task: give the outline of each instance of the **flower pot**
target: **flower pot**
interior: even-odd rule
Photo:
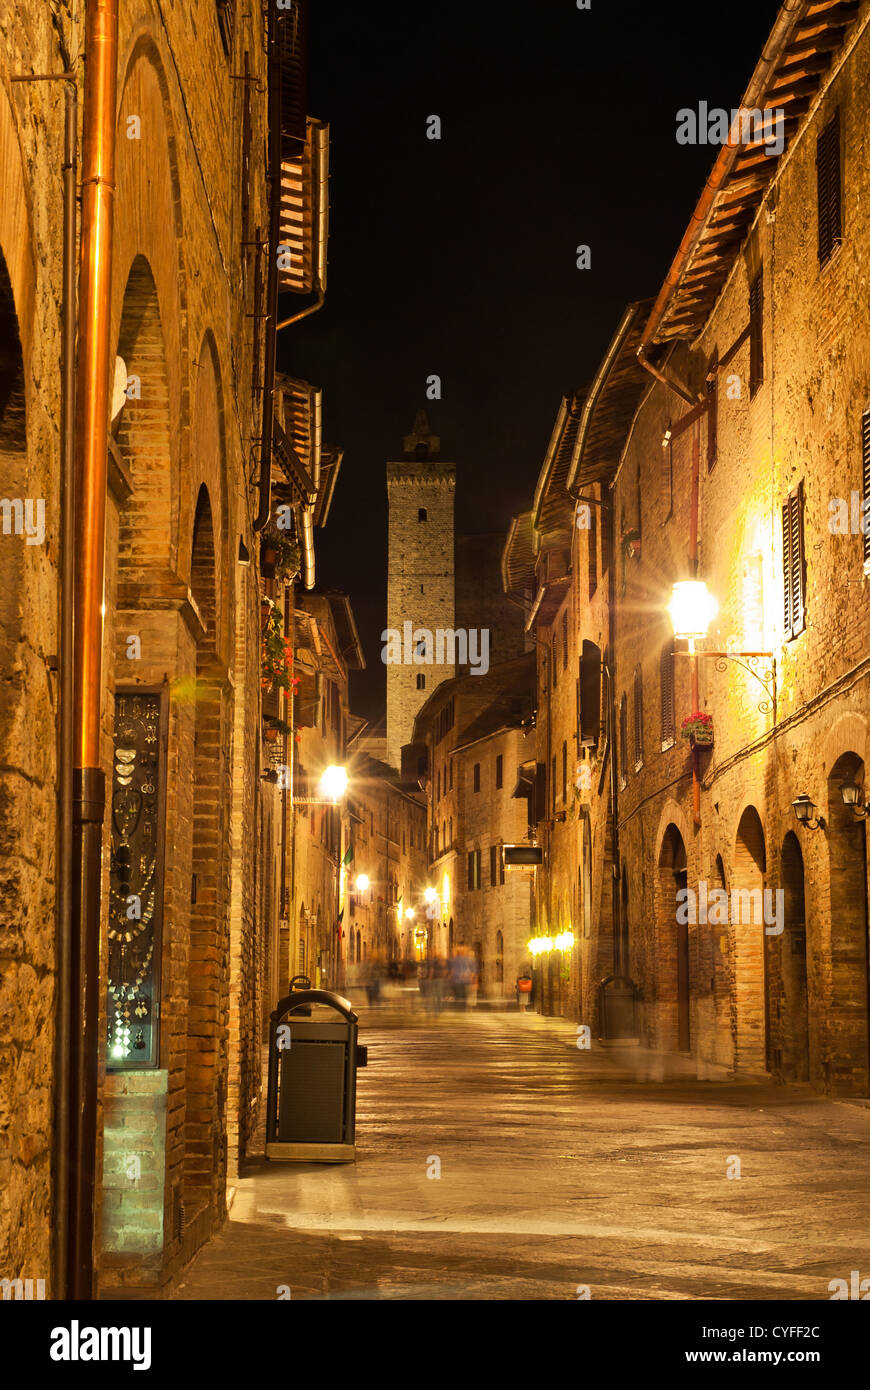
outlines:
[[[712,733],[708,734],[696,734],[690,735],[689,743],[692,749],[709,749],[713,747],[714,743],[714,737]]]
[[[264,729],[263,736],[265,741],[270,744],[277,743],[279,736],[279,730],[277,726],[273,725],[267,725]]]

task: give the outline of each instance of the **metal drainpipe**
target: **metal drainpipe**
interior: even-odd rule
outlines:
[[[105,776],[101,765],[102,655],[109,398],[109,366],[118,30],[118,0],[88,0],[85,15],[86,64],[83,133],[77,416],[75,627],[74,818],[72,917],[73,937],[70,1049],[70,1231],[67,1297],[86,1300],[93,1297],[96,1139],[98,1115],[99,1009],[102,831],[105,803]]]

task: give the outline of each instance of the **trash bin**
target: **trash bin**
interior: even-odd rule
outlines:
[[[611,976],[600,983],[600,1016],[601,1034],[604,1039],[624,1039],[638,1037],[636,1009],[637,990],[633,981],[627,977]]]
[[[358,1018],[348,1000],[330,991],[302,988],[283,998],[270,1016],[269,1060],[266,1131],[266,1159],[302,1162],[352,1162],[355,1158],[356,1069],[367,1064],[367,1049],[357,1044]]]

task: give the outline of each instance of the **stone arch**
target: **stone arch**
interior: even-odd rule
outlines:
[[[3,196],[0,200],[0,249],[16,312],[16,336],[24,361],[30,361],[34,343],[34,320],[37,277],[33,248],[32,221],[30,206],[31,182],[25,176],[18,127],[13,105],[4,83],[0,80],[0,167],[3,171]]]
[[[228,731],[223,679],[214,670],[216,587],[213,514],[208,489],[202,484],[197,498],[190,555],[191,590],[202,622],[196,648],[195,712],[192,824],[192,869],[194,889],[191,895],[188,971],[188,1005],[185,1143],[185,1200],[193,1208],[223,1209],[227,1163],[226,1107],[227,1103],[229,943],[226,872],[225,796]]]
[[[25,554],[24,509],[27,498],[26,405],[24,362],[13,290],[5,257],[0,250],[0,485],[5,501],[0,519],[0,543],[3,547],[3,583],[0,587],[0,668],[8,678],[17,666],[23,604]],[[0,748],[4,748],[17,703],[19,680],[14,677],[8,686],[4,680],[4,693],[0,708]]]
[[[163,335],[171,468],[171,511],[168,541],[169,565],[177,573],[179,569],[179,523],[180,485],[189,432],[181,429],[182,422],[189,419],[187,300],[184,229],[177,148],[167,79],[162,57],[150,32],[141,29],[131,37],[125,58],[119,63],[119,97],[117,123],[115,217],[113,239],[115,268],[112,321],[116,336],[121,321],[127,287],[136,262],[143,257],[150,271]],[[128,119],[132,115],[139,117],[141,139],[128,139]]]
[[[691,986],[689,964],[689,931],[685,913],[678,914],[677,894],[688,886],[686,842],[677,825],[672,822],[666,826],[659,845],[654,890],[656,929],[656,992],[655,1045],[672,1050],[689,1051],[691,1047]]]
[[[196,510],[203,487],[207,490],[212,516],[212,534],[214,546],[215,626],[213,648],[218,657],[228,665],[230,653],[231,583],[233,572],[229,552],[230,518],[228,514],[228,497],[224,402],[220,364],[214,335],[209,328],[203,335],[194,369],[193,405],[191,427],[191,477],[188,506],[184,506],[180,532],[183,553],[193,553],[188,541],[195,526]],[[193,575],[189,581],[193,590]]]
[[[799,840],[794,831],[789,830],[784,838],[780,855],[780,880],[783,912],[782,933],[767,936],[767,1004],[769,1024],[769,1046],[768,1068],[778,1077],[787,1082],[807,1082],[810,1078],[810,1065],[805,888],[804,860]]]
[[[681,836],[684,846],[689,846],[692,842],[692,834],[686,817],[680,804],[671,798],[667,798],[662,807],[655,839],[654,862],[658,863],[661,859],[664,840],[671,826],[675,827]]]
[[[765,1000],[765,954],[764,893],[766,869],[765,836],[760,816],[755,806],[750,804],[743,810],[738,822],[732,858],[730,917],[734,934],[734,983],[736,1014],[736,1066],[739,1071],[759,1073],[766,1069],[768,1048]]]
[[[117,446],[134,491],[120,514],[118,550],[120,583],[132,586],[132,592],[121,598],[121,607],[147,606],[153,594],[154,570],[171,568],[172,537],[177,530],[178,492],[174,486],[171,453],[171,415],[166,346],[156,287],[150,264],[141,253],[132,261],[124,293],[117,342],[117,355],[123,360],[127,374],[127,397],[114,427]]]
[[[829,1080],[832,1089],[837,1093],[867,1095],[870,1076],[868,1061],[868,933],[866,820],[856,818],[853,811],[844,804],[840,788],[846,781],[861,787],[861,801],[865,800],[865,763],[857,751],[843,752],[832,765],[827,781],[828,813],[825,835],[829,860],[831,993],[828,1030]]]

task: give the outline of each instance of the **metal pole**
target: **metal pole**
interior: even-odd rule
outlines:
[[[70,1236],[68,1256],[68,1296],[75,1299],[93,1298],[99,1035],[99,978],[102,826],[105,806],[105,779],[101,764],[101,726],[104,572],[109,401],[109,361],[118,25],[117,0],[88,0],[85,17],[86,78],[83,127],[82,226],[80,268],[76,499],[74,791],[72,1009],[70,1035]]]

